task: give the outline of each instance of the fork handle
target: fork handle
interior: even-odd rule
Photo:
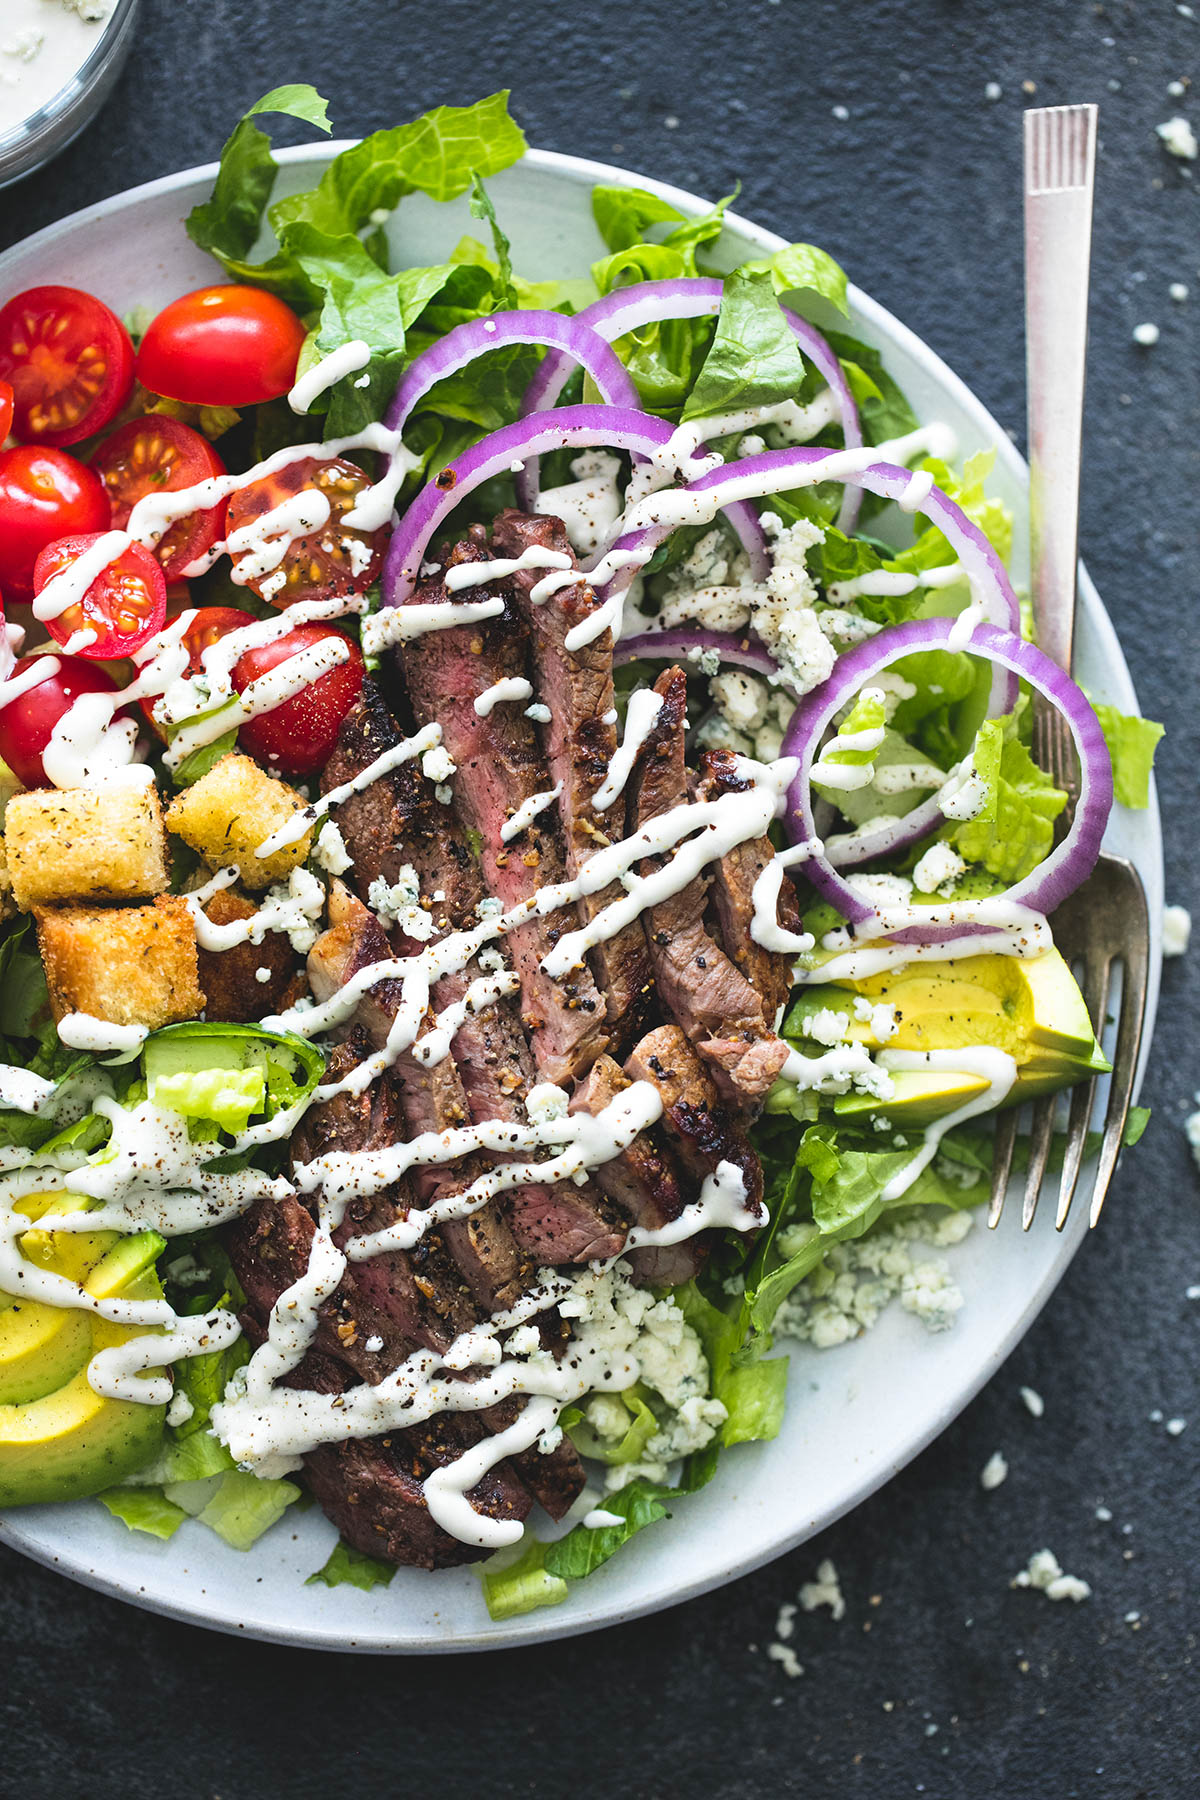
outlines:
[[[1030,461],[1031,574],[1038,645],[1066,672],[1071,670],[1078,547],[1078,505],[1085,370],[1096,108],[1033,109],[1025,113],[1025,227],[1027,414]],[[1059,185],[1066,167],[1072,168],[1072,186]],[[1081,168],[1086,178],[1074,185]]]

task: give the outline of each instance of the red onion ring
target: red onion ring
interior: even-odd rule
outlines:
[[[997,663],[1029,683],[1065,715],[1075,740],[1081,769],[1080,793],[1070,831],[1036,870],[1005,892],[1005,900],[1047,916],[1088,877],[1097,860],[1113,797],[1111,763],[1100,725],[1087,699],[1071,678],[1034,646],[1008,632],[981,624],[973,632],[968,651]],[[782,755],[798,757],[799,767],[789,791],[785,828],[795,842],[815,836],[810,771],[824,733],[836,713],[879,671],[917,651],[944,647],[955,621],[933,617],[891,627],[842,656],[829,680],[801,700],[785,734]],[[878,919],[878,915],[822,855],[806,862],[805,875],[854,927]],[[971,924],[971,903],[964,903],[962,923],[907,927],[890,934],[893,941],[927,943],[964,935],[986,934],[995,927]]]
[[[548,311],[533,309],[501,312],[457,326],[417,357],[403,374],[384,420],[387,428],[401,431],[418,404],[437,383],[493,349],[519,344],[546,347],[569,367],[577,363],[587,371],[606,402],[637,410],[640,404],[636,385],[607,341],[578,318]]]
[[[618,289],[582,310],[575,318],[610,343],[645,324],[667,320],[717,315],[725,286],[720,278],[697,277],[645,282]],[[783,316],[802,350],[837,396],[845,448],[858,448],[863,444],[860,415],[839,360],[823,335],[799,315],[782,306]],[[568,353],[552,351],[542,362],[522,399],[522,416],[554,407],[571,372],[572,360]],[[532,511],[538,494],[538,462],[530,461],[518,481],[519,504]],[[862,498],[857,489],[847,489],[837,523],[845,533],[853,532]]]
[[[385,560],[382,581],[383,601],[390,606],[402,604],[410,597],[418,581],[423,554],[437,529],[467,494],[492,477],[508,473],[516,462],[555,450],[611,446],[649,456],[669,441],[674,428],[656,416],[619,406],[581,405],[519,420],[488,435],[466,449],[417,494],[394,529]],[[753,508],[736,509],[732,505],[725,511],[751,557],[764,541]],[[743,513],[752,522],[757,544],[743,536]],[[635,571],[629,570],[620,592]]]
[[[754,671],[794,691],[765,646],[748,635],[696,628],[681,627],[649,632],[618,640],[614,647],[613,660],[617,668],[637,660],[695,661],[698,651],[715,650],[724,664]]]

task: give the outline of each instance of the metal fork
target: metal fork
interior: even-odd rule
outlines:
[[[1027,110],[1024,116],[1028,440],[1030,453],[1031,585],[1037,642],[1062,668],[1071,670],[1078,552],[1078,508],[1097,107],[1082,105]],[[1082,967],[1081,988],[1098,1038],[1104,1030],[1116,968],[1122,971],[1113,1071],[1091,1205],[1091,1226],[1096,1225],[1118,1157],[1133,1093],[1149,983],[1149,924],[1144,889],[1133,865],[1104,851],[1094,872],[1053,916],[1054,939],[1067,962]],[[1073,740],[1062,713],[1035,696],[1033,735],[1034,758],[1069,795],[1063,821],[1070,818],[1079,794],[1079,777]],[[1066,1225],[1083,1162],[1097,1085],[1096,1076],[1072,1090],[1056,1220],[1059,1231]],[[1056,1095],[1034,1104],[1022,1219],[1026,1231],[1033,1223],[1054,1137]],[[995,1138],[989,1226],[997,1225],[1005,1202],[1017,1134],[1018,1110],[1000,1115]]]

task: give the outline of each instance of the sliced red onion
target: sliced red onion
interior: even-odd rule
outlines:
[[[682,627],[644,633],[619,640],[614,647],[613,664],[618,667],[637,660],[695,661],[698,655],[708,649],[717,652],[722,664],[752,670],[772,680],[789,685],[766,647],[753,638],[743,634],[691,627]]]
[[[424,553],[437,530],[462,499],[484,482],[507,472],[528,457],[562,449],[573,450],[609,446],[649,457],[672,437],[672,425],[653,415],[621,406],[579,405],[523,419],[490,434],[461,453],[417,494],[392,533],[383,571],[382,592],[385,605],[403,605],[416,586]],[[742,514],[749,516],[760,547],[761,531],[752,508],[735,509],[732,504],[724,511],[749,553],[755,546],[742,535]],[[629,566],[617,590],[609,583],[606,592],[623,591],[637,570]]]
[[[903,497],[914,477],[911,472],[895,464],[868,461],[873,452],[866,448],[844,451],[798,446],[736,461],[705,474],[683,489],[667,490],[676,502],[681,492],[719,496],[718,507],[731,517],[730,502],[787,490],[789,485],[810,485],[813,466],[826,461],[832,464],[829,477],[896,501]],[[941,489],[931,484],[921,500],[920,511],[943,532],[970,580],[973,600],[978,597],[989,623],[1006,624],[1016,636],[1020,630],[1020,607],[1004,566],[984,534]],[[625,533],[612,548],[648,554],[679,526],[676,514]],[[1009,670],[997,664],[989,702],[989,716],[1003,716],[1016,704],[1019,683]],[[602,589],[606,599],[627,587],[637,569],[631,565],[621,568]],[[952,633],[948,647],[955,648],[953,628],[963,633],[962,619],[949,621]],[[697,516],[713,516],[705,510]]]
[[[989,625],[976,626],[968,647],[970,653],[997,663],[1038,690],[1065,715],[1078,749],[1081,775],[1080,793],[1070,831],[1033,873],[1007,890],[1003,897],[1007,902],[1047,916],[1086,879],[1096,862],[1112,802],[1111,763],[1100,725],[1087,699],[1073,681],[1036,647]],[[785,734],[782,755],[798,757],[799,767],[789,792],[785,829],[795,842],[815,836],[811,770],[824,734],[837,712],[857,695],[873,674],[918,651],[945,647],[956,622],[951,618],[930,618],[891,627],[842,656],[828,680],[800,702]],[[877,914],[823,855],[807,861],[804,874],[853,926],[879,919]],[[896,942],[927,943],[976,934],[986,935],[996,927],[971,923],[971,905],[964,902],[962,923],[906,927],[888,935]]]
[[[418,404],[437,383],[491,351],[518,343],[545,347],[571,367],[577,364],[587,370],[606,403],[637,409],[640,404],[636,386],[609,342],[579,318],[548,311],[533,309],[501,312],[457,326],[416,358],[403,375],[384,420],[389,429],[401,431]]]
[[[583,310],[575,318],[610,343],[645,324],[668,320],[717,315],[725,286],[719,278],[694,277],[640,283],[614,291]],[[822,333],[788,308],[780,308],[801,349],[837,396],[845,447],[860,447],[863,441],[858,410],[839,360]],[[522,400],[522,414],[553,408],[571,372],[574,360],[568,353],[552,351],[541,363]],[[519,479],[518,492],[521,505],[532,511],[538,494],[538,465],[531,460]],[[859,490],[847,488],[837,523],[847,534],[855,529],[861,498]]]

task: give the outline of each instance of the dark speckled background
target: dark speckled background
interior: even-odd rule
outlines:
[[[1149,1086],[1155,1117],[1141,1151],[1120,1171],[1104,1222],[1011,1362],[941,1440],[870,1503],[802,1550],[720,1592],[650,1620],[588,1638],[460,1663],[339,1659],[239,1642],[156,1619],[74,1586],[8,1553],[0,1557],[0,1791],[27,1799],[274,1800],[275,1795],[634,1796],[960,1797],[964,1800],[1185,1800],[1200,1777],[1200,1702],[1195,1665],[1200,1504],[1197,1362],[1200,1186],[1180,1128],[1200,1076],[1192,1012],[1200,991],[1200,954],[1168,966]],[[533,143],[623,163],[713,196],[742,179],[741,210],[780,232],[824,243],[865,287],[926,338],[1014,431],[1023,421],[1019,114],[1033,83],[1039,104],[1097,98],[1101,108],[1083,550],[1121,633],[1145,710],[1168,723],[1159,784],[1167,822],[1168,896],[1200,910],[1197,846],[1197,420],[1200,415],[1200,183],[1160,149],[1153,126],[1180,110],[1200,126],[1200,102],[1168,98],[1167,83],[1200,75],[1200,23],[1168,0],[781,0],[532,5],[456,0],[421,7],[387,0],[145,0],[142,43],[108,111],[53,167],[0,197],[0,244],[128,185],[211,157],[241,108],[281,80],[311,78],[331,97],[338,133],[350,135],[506,84]],[[777,1611],[826,1555],[838,1564],[848,1613],[799,1617],[794,1644],[807,1673],[793,1682],[762,1654]],[[1095,1590],[1079,1608],[1008,1588],[1009,1576],[1045,1543]],[[1007,1484],[985,1498],[977,1473],[998,1446],[1012,1465]],[[1045,1395],[1046,1415],[1035,1423],[1017,1397],[1023,1382]],[[1162,327],[1152,351],[1130,341],[1143,319]],[[1193,1416],[1176,1439],[1147,1415]],[[1174,281],[1193,287],[1183,305],[1168,298]]]

